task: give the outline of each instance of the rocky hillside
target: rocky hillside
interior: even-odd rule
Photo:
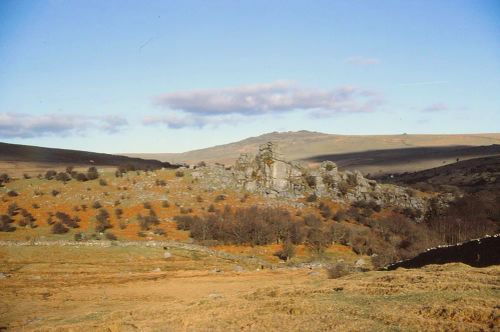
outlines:
[[[427,198],[414,190],[389,184],[382,185],[373,180],[366,179],[360,172],[339,171],[335,163],[328,161],[321,163],[320,167],[316,169],[305,167],[297,162],[287,161],[282,154],[278,152],[275,144],[269,142],[260,146],[256,156],[245,153],[240,156],[233,167],[227,167],[220,165],[201,167],[191,174],[194,180],[201,182],[209,190],[214,190],[230,188],[239,188],[251,193],[258,193],[265,196],[291,198],[306,197],[308,201],[318,198],[328,198],[335,201],[351,204],[357,202],[372,202],[381,206],[388,206],[419,211],[421,217],[427,209]],[[444,202],[449,199],[443,196],[439,198]]]

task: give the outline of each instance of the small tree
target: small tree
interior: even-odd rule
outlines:
[[[54,234],[64,234],[68,232],[69,230],[64,224],[60,222],[57,222],[52,226],[51,231]]]
[[[71,180],[71,178],[69,174],[65,172],[59,172],[55,177],[56,180],[64,182],[64,183]]]
[[[109,212],[108,211],[104,209],[100,209],[98,214],[96,217],[96,223],[95,230],[98,232],[103,232],[108,229],[113,227],[110,222],[109,218],[110,218]]]
[[[115,208],[115,214],[117,218],[117,219],[121,219],[123,215],[123,210],[121,208],[117,208],[116,210]]]
[[[94,180],[98,178],[99,178],[99,174],[97,168],[92,166],[92,167],[89,168],[87,172],[87,178],[90,180]]]
[[[48,170],[45,174],[45,179],[50,180],[52,180],[57,174],[57,172],[53,170]]]
[[[10,197],[17,197],[19,195],[16,191],[12,190],[8,191],[7,195]]]
[[[12,232],[16,230],[16,227],[10,225],[12,224],[14,220],[8,215],[0,215],[0,231],[3,232]]]
[[[82,182],[88,181],[89,180],[86,174],[82,173],[78,173],[77,175],[76,173],[76,180]]]
[[[288,261],[290,259],[294,256],[295,256],[295,247],[292,243],[291,241],[287,240],[284,244],[283,242],[282,248],[273,255],[276,256],[280,259],[284,261]]]

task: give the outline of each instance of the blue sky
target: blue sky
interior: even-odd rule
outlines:
[[[1,0],[0,5],[0,141],[105,152],[177,152],[221,144],[272,131],[307,130],[344,134],[458,133],[500,132],[500,2],[472,0],[370,1],[130,1]]]

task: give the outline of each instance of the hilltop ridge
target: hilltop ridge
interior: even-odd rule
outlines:
[[[342,169],[345,165],[347,169],[359,169],[365,173],[370,172],[377,172],[379,168],[384,169],[385,165],[376,165],[377,167],[369,169],[372,151],[388,151],[395,150],[396,155],[403,151],[405,155],[411,154],[410,148],[429,148],[424,154],[434,153],[434,158],[421,163],[419,159],[408,161],[403,159],[397,161],[396,166],[392,165],[390,171],[402,172],[407,171],[414,171],[442,165],[443,159],[447,162],[460,158],[461,160],[499,154],[500,151],[495,151],[492,155],[490,151],[471,151],[470,147],[487,146],[500,143],[500,133],[437,135],[430,134],[372,135],[342,135],[321,133],[302,130],[294,132],[273,132],[222,145],[180,153],[148,153],[142,154],[132,153],[123,155],[135,157],[149,158],[176,163],[183,163],[194,164],[199,162],[233,164],[241,153],[257,153],[259,145],[270,141],[279,145],[282,152],[289,160],[298,160],[310,163],[316,163],[322,160],[334,160]],[[350,156],[343,158],[332,159],[335,155],[357,153],[354,159]],[[357,160],[363,160],[363,165],[358,165]],[[461,148],[470,148],[461,152]]]

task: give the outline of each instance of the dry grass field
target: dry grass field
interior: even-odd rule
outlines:
[[[165,259],[162,248],[139,246],[122,247],[52,246],[0,246],[0,255],[3,277],[0,281],[0,327],[12,331],[262,331],[277,330],[310,331],[498,331],[500,320],[500,267],[476,269],[460,264],[426,267],[419,270],[356,273],[336,279],[328,279],[324,269],[294,268],[262,269],[244,260],[219,258],[199,252],[171,248],[172,257]]]

